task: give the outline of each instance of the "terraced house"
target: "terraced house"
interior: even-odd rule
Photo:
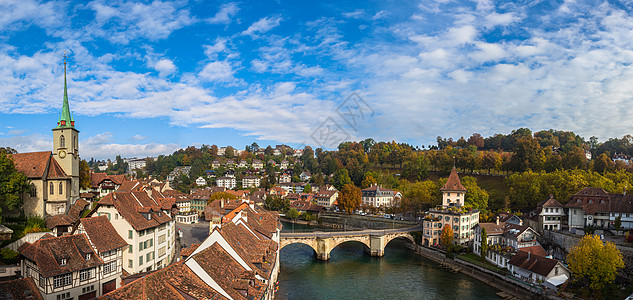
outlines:
[[[96,208],[92,210],[89,216],[106,216],[112,224],[116,231],[128,244],[127,248],[123,253],[123,269],[131,274],[159,269],[169,264],[173,260],[175,249],[175,219],[176,206],[175,199],[167,197],[155,189],[143,186],[137,181],[131,181],[135,184],[130,190],[123,190],[122,186],[118,191],[109,194],[98,202]]]

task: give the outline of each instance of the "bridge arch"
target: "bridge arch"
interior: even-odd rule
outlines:
[[[312,239],[281,239],[279,248],[280,250],[289,245],[294,244],[301,244],[306,245],[313,249],[314,253],[318,253],[317,246],[317,242]]]
[[[407,232],[403,232],[403,233],[390,234],[385,236],[384,242],[382,248],[382,253],[384,253],[384,251],[387,245],[392,241],[396,239],[404,239],[409,241],[414,244],[415,244],[415,240],[411,234]]]

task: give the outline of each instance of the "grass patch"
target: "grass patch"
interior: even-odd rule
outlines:
[[[457,257],[461,259],[477,265],[479,266],[490,270],[501,274],[507,274],[508,270],[500,268],[497,266],[489,262],[483,258],[473,253],[468,253],[466,254],[458,255]]]

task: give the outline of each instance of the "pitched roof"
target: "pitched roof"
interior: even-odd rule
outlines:
[[[113,205],[128,223],[136,230],[142,230],[154,227],[167,222],[172,218],[162,211],[162,204],[148,195],[146,191],[133,192],[117,191],[112,193],[111,193],[98,202],[99,205]],[[145,216],[145,215],[149,215],[149,219]]]
[[[104,263],[94,252],[85,234],[79,235],[70,235],[58,237],[41,238],[28,246],[19,248],[21,255],[35,263],[40,270],[42,276],[46,277],[63,274],[100,265]],[[61,258],[66,259],[66,265],[61,265]],[[89,259],[86,259],[86,254],[91,254]]]
[[[551,259],[535,254],[529,254],[521,249],[515,256],[510,259],[508,263],[512,265],[538,274],[543,276],[547,276],[551,271],[559,262],[555,259]]]
[[[63,170],[62,168],[52,156],[48,159],[50,160],[49,165],[48,171],[46,177],[46,179],[66,179],[70,178]]]
[[[453,167],[446,183],[440,190],[441,191],[468,191],[462,185],[458,175],[455,167]]]
[[[117,249],[128,245],[127,243],[117,232],[106,216],[102,214],[102,216],[87,218],[82,218],[80,221],[90,240],[99,253]]]
[[[21,172],[25,174],[29,178],[43,178],[49,161],[52,156],[52,151],[46,151],[42,152],[38,152],[22,153],[12,154],[8,155],[13,159],[16,169]]]
[[[27,277],[27,278],[11,280],[7,281],[0,282],[0,295],[7,297],[1,299],[8,299],[23,300],[29,299],[38,300],[42,300],[44,299],[40,293],[32,277]]]
[[[553,195],[550,195],[550,197],[548,199],[544,200],[537,204],[538,207],[563,207],[563,205],[556,200],[554,199]]]
[[[526,252],[530,252],[530,253],[542,256],[547,256],[547,253],[543,247],[539,244],[536,244],[538,245],[528,247],[524,247],[520,248],[520,250]]]

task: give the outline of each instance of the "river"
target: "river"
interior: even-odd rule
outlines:
[[[344,243],[332,250],[330,260],[326,262],[317,260],[313,250],[306,245],[296,244],[289,245],[281,249],[280,260],[279,289],[276,294],[276,299],[388,299],[392,300],[407,299],[449,299],[453,300],[470,299],[500,299],[496,294],[496,290],[485,284],[468,276],[449,272],[433,262],[422,257],[405,247],[405,241],[395,240],[387,245],[384,256],[380,258],[370,256],[364,253],[363,244],[355,242]],[[295,225],[295,231],[304,231],[313,229],[304,225]],[[292,225],[284,223],[284,231],[292,231]]]

